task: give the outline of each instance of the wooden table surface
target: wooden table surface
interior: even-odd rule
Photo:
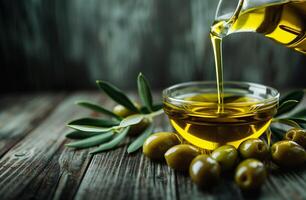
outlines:
[[[201,191],[191,182],[188,176],[176,172],[168,168],[165,164],[152,162],[146,158],[139,152],[129,155],[126,151],[128,145],[122,144],[118,149],[92,156],[88,150],[75,150],[67,148],[63,145],[69,141],[64,137],[68,129],[64,126],[69,120],[88,116],[92,113],[73,104],[77,100],[90,100],[102,103],[106,106],[114,105],[99,93],[84,92],[69,94],[41,94],[0,96],[0,199],[113,199],[229,199],[237,200],[242,199],[306,199],[306,168],[288,172],[277,172],[270,175],[260,192],[248,194],[242,193],[232,181],[230,177],[223,179],[219,185],[208,191]],[[158,120],[159,127],[155,130],[170,130],[169,124],[165,116]]]

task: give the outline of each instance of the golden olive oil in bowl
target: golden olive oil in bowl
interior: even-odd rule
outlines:
[[[223,82],[223,104],[218,103],[218,96],[216,82],[189,82],[172,86],[163,91],[163,95],[164,111],[168,116],[173,127],[183,139],[192,144],[203,149],[212,150],[222,145],[229,144],[238,147],[240,143],[249,138],[258,138],[264,133],[269,126],[273,116],[277,110],[279,93],[273,88],[258,84],[242,82]]]

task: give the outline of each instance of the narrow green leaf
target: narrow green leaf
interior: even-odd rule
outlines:
[[[91,118],[81,118],[72,121],[67,124],[70,125],[85,125],[89,126],[104,127],[110,127],[115,126],[119,124],[119,122],[111,120],[107,120]]]
[[[140,108],[140,113],[144,114],[148,114],[151,112],[147,109],[148,108],[144,106]]]
[[[83,125],[66,125],[69,127],[76,130],[86,132],[93,132],[98,133],[107,132],[113,129],[111,128],[113,127],[99,127],[95,126]]]
[[[284,135],[286,132],[285,130],[272,126],[270,126],[270,128],[274,136],[276,136],[278,140],[279,140],[283,139]]]
[[[148,114],[152,112],[153,111],[154,112],[162,109],[163,108],[163,104],[156,104],[152,106],[154,107],[153,108],[151,112],[144,106],[140,108],[140,112],[143,114]]]
[[[119,126],[121,127],[125,127],[137,124],[141,122],[144,118],[144,115],[140,114],[134,114],[136,115],[131,115],[125,118],[121,121]]]
[[[90,102],[84,101],[78,101],[80,102],[76,102],[76,104],[83,107],[94,111],[97,112],[108,115],[109,116],[113,117],[119,120],[123,119],[121,117],[106,109],[101,106]]]
[[[142,103],[148,110],[148,111],[152,112],[153,110],[152,100],[152,96],[150,87],[149,83],[146,78],[141,74],[143,73],[139,73],[138,77],[137,78],[138,93]]]
[[[88,132],[105,132],[109,131],[115,126],[119,125],[119,122],[111,120],[106,120],[90,118],[83,118],[75,120],[74,120],[68,123],[68,127],[81,131]]]
[[[299,124],[292,120],[284,118],[278,119],[280,118],[275,118],[277,119],[273,119],[273,121],[271,122],[276,123],[274,122],[284,124],[297,128],[301,128]]]
[[[305,108],[301,110],[300,110],[290,116],[294,117],[301,118],[306,118],[306,108]]]
[[[111,98],[119,104],[123,105],[125,107],[130,110],[135,112],[139,112],[138,110],[130,99],[119,89],[113,85],[107,82],[101,81],[97,81],[97,84],[99,87],[101,89]]]
[[[278,116],[285,113],[290,111],[296,107],[299,103],[299,101],[295,100],[288,100],[284,102],[280,105],[280,106],[277,111],[277,114],[274,116]]]
[[[97,135],[99,133],[90,132],[76,131],[72,131],[64,135],[68,138],[71,139],[83,139],[93,136]]]
[[[100,144],[109,141],[112,137],[113,136],[113,132],[111,131],[112,132],[108,132],[94,136],[79,141],[73,142],[66,144],[66,146],[74,148],[78,148],[78,149],[82,148],[86,148],[99,145]]]
[[[161,103],[153,105],[153,111],[157,111],[163,108],[163,104]]]
[[[295,100],[300,102],[303,98],[304,94],[304,91],[302,90],[296,90],[298,91],[293,91],[280,98],[279,105],[280,103],[280,105],[289,100]]]
[[[147,116],[152,118],[162,114],[164,113],[164,110],[162,109],[155,111],[149,114],[147,114]]]
[[[112,140],[108,142],[101,145],[94,150],[89,153],[92,154],[93,154],[101,152],[107,150],[109,150],[119,145],[123,140],[126,136],[128,132],[129,128],[130,127],[125,127],[127,128],[124,128],[122,132],[118,133],[117,134]]]
[[[298,123],[299,124],[306,124],[306,119],[305,118],[301,118],[289,117],[290,118],[286,118],[292,120]]]
[[[146,139],[152,134],[153,130],[153,124],[150,124],[143,133],[134,140],[129,146],[127,150],[128,153],[131,153],[136,151],[140,148],[141,148]]]

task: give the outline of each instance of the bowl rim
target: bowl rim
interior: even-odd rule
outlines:
[[[216,81],[187,81],[189,82],[184,82],[172,85],[164,89],[162,92],[163,102],[165,99],[170,101],[173,102],[185,104],[192,103],[204,103],[200,101],[187,100],[179,99],[174,97],[170,97],[169,92],[172,90],[177,90],[177,89],[182,87],[186,88],[190,87],[194,85],[205,84],[203,85],[214,84],[217,88]],[[256,102],[256,105],[264,104],[264,105],[272,103],[278,103],[280,95],[279,91],[276,89],[272,87],[265,85],[257,83],[244,81],[224,81],[224,87],[225,89],[227,84],[231,84],[236,85],[241,84],[255,87],[256,88],[267,89],[271,91],[275,92],[275,95],[269,98],[263,99]],[[250,102],[236,102],[235,105],[243,105],[248,103]]]

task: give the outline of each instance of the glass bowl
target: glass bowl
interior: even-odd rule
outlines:
[[[269,126],[273,117],[277,110],[279,98],[279,93],[276,89],[260,84],[245,82],[224,82],[223,104],[219,104],[218,101],[216,82],[186,82],[166,88],[163,92],[163,107],[173,127],[184,140],[200,148],[208,150],[213,150],[222,145],[229,144],[238,147],[240,143],[247,139],[260,137],[266,130]]]

